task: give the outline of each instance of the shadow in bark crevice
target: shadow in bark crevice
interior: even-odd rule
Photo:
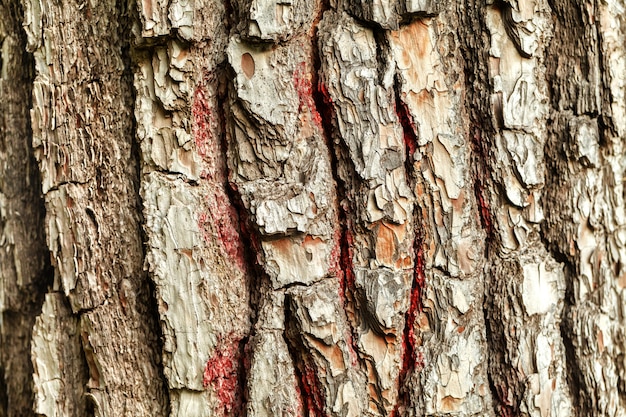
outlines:
[[[284,336],[290,356],[294,365],[300,399],[304,414],[304,417],[327,417],[325,410],[325,395],[321,390],[317,375],[314,368],[316,366],[308,360],[305,354],[309,349],[302,343],[300,330],[295,325],[296,320],[293,315],[290,308],[291,298],[288,293],[285,298],[285,327]]]
[[[31,355],[32,334],[36,317],[40,315],[46,291],[53,281],[54,276],[46,243],[45,228],[45,207],[41,189],[41,179],[32,144],[33,135],[29,111],[32,107],[32,94],[35,61],[32,54],[26,51],[26,35],[23,24],[24,14],[21,3],[16,0],[0,2],[1,29],[6,33],[0,33],[0,42],[3,54],[0,58],[0,82],[4,88],[0,89],[0,152],[4,153],[0,183],[0,189],[7,201],[3,204],[0,231],[3,236],[2,243],[3,261],[2,270],[10,270],[9,274],[2,274],[3,299],[1,303],[6,310],[1,312],[0,343],[0,416],[28,416],[34,413],[34,402],[33,365]],[[8,74],[3,80],[2,74]]]
[[[149,277],[149,273],[144,271],[142,279],[143,287],[138,289],[138,298],[145,300],[146,304],[144,307],[147,314],[146,320],[150,323],[150,329],[156,335],[157,353],[155,360],[157,370],[162,386],[162,393],[165,403],[167,416],[171,413],[171,401],[162,356],[164,349],[164,336],[159,311],[156,283]],[[133,22],[140,23],[138,11],[134,1],[127,2],[118,1],[117,6],[121,16],[121,38],[126,40],[122,46],[121,54],[124,65],[122,77],[127,86],[130,93],[128,108],[133,109],[137,100],[137,93],[133,85],[134,81],[133,68],[135,64],[134,57],[135,51],[130,41],[134,36],[132,30]],[[137,134],[138,124],[135,113],[131,111],[131,134],[133,139],[131,143],[131,159],[134,164],[134,187],[138,219],[138,232],[141,237],[141,256],[145,265],[149,241],[144,227],[145,221],[142,209],[144,205],[141,195],[141,180],[142,176],[141,167],[141,149]]]

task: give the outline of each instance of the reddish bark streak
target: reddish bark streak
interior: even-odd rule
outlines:
[[[317,92],[321,97],[324,104],[330,109],[332,109],[332,99],[329,92],[327,87],[324,83],[320,81],[318,84]],[[328,114],[328,116],[332,116],[332,114]]]
[[[239,370],[241,357],[239,347],[240,338],[235,338],[230,337],[220,341],[216,347],[212,357],[207,362],[203,377],[203,384],[205,388],[210,386],[215,392],[219,402],[220,408],[219,412],[221,416],[233,412],[238,413],[242,406],[242,392],[239,380]]]
[[[195,90],[192,106],[193,122],[193,133],[197,151],[204,161],[201,177],[209,182],[210,186],[206,196],[208,213],[200,213],[198,217],[198,224],[203,233],[203,237],[206,243],[214,243],[213,230],[217,231],[217,236],[226,257],[237,265],[241,271],[246,271],[246,263],[242,241],[238,225],[239,221],[237,211],[232,205],[225,189],[226,169],[223,163],[218,163],[222,154],[219,143],[212,133],[213,126],[217,123],[206,94],[205,87],[201,85]]]
[[[338,244],[340,248],[339,249],[340,258],[339,260],[340,270],[335,271],[340,281],[340,295],[342,299],[345,299],[350,291],[354,288],[355,282],[352,259],[353,255],[353,245],[354,245],[352,233],[346,229],[341,234]]]
[[[355,330],[348,313],[348,296],[354,291],[355,285],[355,279],[353,265],[353,247],[354,243],[352,234],[346,224],[346,229],[341,234],[341,238],[339,242],[340,248],[340,261],[341,270],[338,275],[340,282],[340,296],[347,314],[348,324],[349,330],[345,336],[351,360],[351,364],[355,367],[358,363],[358,359],[357,348],[355,344]]]
[[[417,128],[410,113],[406,103],[397,97],[395,105],[395,108],[399,121],[403,128],[403,135],[405,144],[409,152],[409,157],[412,157],[418,148]]]
[[[513,405],[509,400],[509,389],[505,386],[500,386],[496,389],[497,395],[500,401],[499,407],[500,417],[512,417],[516,415],[515,409]]]
[[[339,281],[339,296],[343,305],[347,315],[349,331],[346,332],[345,337],[352,365],[356,366],[358,362],[357,350],[354,341],[354,327],[351,322],[348,312],[349,298],[355,282],[352,259],[353,253],[352,249],[353,245],[353,238],[351,232],[347,230],[342,231],[340,226],[335,229],[335,244],[331,253],[330,270],[331,275],[336,276]]]
[[[414,263],[414,271],[412,285],[410,293],[410,304],[405,316],[405,325],[402,340],[402,366],[399,376],[399,397],[391,416],[399,417],[401,407],[405,407],[408,401],[408,395],[405,386],[408,375],[414,370],[424,369],[424,360],[421,352],[418,352],[418,342],[415,332],[416,322],[423,309],[421,296],[425,283],[425,263],[422,237],[416,236],[413,243],[415,256]],[[408,173],[414,172],[413,155],[419,150],[417,128],[407,106],[398,93],[396,96],[395,109],[399,121],[403,129],[403,136],[408,155],[406,163]]]
[[[403,339],[403,364],[400,373],[400,380],[402,383],[410,370],[424,368],[423,360],[421,353],[417,352],[417,341],[415,333],[416,319],[421,312],[423,307],[421,297],[421,292],[425,285],[424,258],[421,239],[416,237],[415,244],[415,259],[414,276],[410,296],[410,305],[405,317],[406,317]]]
[[[241,271],[245,271],[247,266],[246,262],[244,249],[240,233],[238,227],[238,214],[234,207],[230,204],[228,197],[223,190],[216,189],[207,196],[208,213],[200,213],[198,219],[198,225],[203,234],[203,238],[208,245],[214,242],[214,238],[211,233],[215,228],[220,245],[228,259],[236,264]]]
[[[400,413],[399,408],[407,403],[407,396],[408,394],[404,388],[409,373],[414,370],[420,370],[424,368],[424,359],[421,352],[417,352],[417,339],[415,333],[416,319],[421,312],[423,307],[421,297],[421,292],[425,285],[424,256],[422,245],[423,243],[421,238],[417,237],[414,242],[415,252],[415,259],[414,276],[410,296],[410,305],[405,317],[405,324],[402,342],[403,349],[402,360],[402,367],[398,378],[399,388],[399,398],[393,411],[390,417],[399,417]]]
[[[216,144],[213,139],[211,132],[211,125],[215,122],[213,113],[207,99],[204,87],[201,84],[194,92],[194,96],[192,105],[193,125],[193,135],[196,146],[196,150],[200,156],[204,159],[216,151],[212,149]]]
[[[481,224],[489,236],[493,236],[493,223],[487,200],[485,194],[484,183],[488,175],[485,168],[488,166],[488,156],[482,139],[480,130],[475,129],[472,138],[474,152],[482,163],[483,169],[476,172],[475,177],[474,188],[475,194],[479,208],[479,213],[481,220]]]
[[[324,406],[325,402],[323,393],[321,392],[318,378],[314,370],[307,364],[305,364],[301,374],[301,378],[302,386],[305,392],[304,399],[304,403],[310,417],[323,417],[327,416],[324,410]]]
[[[415,322],[418,315],[422,312],[421,291],[425,284],[424,259],[424,255],[422,245],[422,238],[418,236],[414,241],[415,262],[414,267],[414,276],[410,296],[410,305],[405,317],[406,319],[403,337],[403,364],[400,374],[400,383],[402,384],[410,370],[423,367],[423,359],[416,349]],[[399,120],[402,126],[405,144],[409,154],[407,171],[411,170],[410,162],[413,155],[418,149],[417,129],[408,108],[406,104],[401,98],[399,94],[396,95],[395,110]]]
[[[334,244],[329,257],[329,271],[331,275],[337,276],[340,280],[340,286],[343,285],[341,284],[343,272],[341,261],[342,263],[342,255],[343,245],[342,247],[343,234],[340,226],[335,228],[333,238]],[[340,288],[340,294],[343,298],[344,294],[344,289]]]
[[[328,142],[329,149],[332,150],[332,138],[333,136],[331,127],[333,122],[335,119],[335,113],[331,96],[324,82],[318,81],[314,95],[314,99],[317,105],[317,108],[320,109],[324,131]],[[337,172],[335,168],[333,172]]]
[[[310,74],[307,73],[307,66],[305,62],[301,62],[296,68],[293,74],[293,82],[299,98],[299,110],[301,113],[305,106],[310,112],[314,123],[321,129],[323,129],[321,116],[317,110],[313,96],[313,91]]]
[[[481,180],[475,180],[475,192],[479,208],[479,212],[482,226],[486,231],[489,237],[493,234],[493,225],[488,205],[484,196],[484,188]]]

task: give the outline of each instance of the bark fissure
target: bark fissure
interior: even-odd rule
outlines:
[[[426,283],[422,230],[426,225],[421,217],[423,213],[421,205],[417,204],[414,219],[415,234],[413,241],[414,270],[411,285],[409,307],[406,312],[404,326],[402,330],[402,363],[398,379],[398,397],[391,416],[398,417],[406,414],[406,407],[410,405],[409,397],[411,393],[408,385],[410,382],[409,377],[411,373],[424,367],[423,356],[418,350],[418,343],[415,332],[416,321],[423,312],[422,292]],[[419,149],[416,125],[405,102],[401,98],[401,81],[397,73],[394,80],[395,110],[402,128],[404,143],[407,155],[405,162],[405,169],[409,178],[409,184],[413,190],[417,190],[417,173],[413,162],[415,154]]]
[[[350,185],[339,175],[339,169],[351,171],[350,164],[346,162],[346,150],[337,137],[337,116],[330,93],[321,76],[323,68],[320,53],[319,23],[327,11],[331,12],[331,7],[328,1],[322,1],[321,9],[313,27],[314,33],[312,40],[312,54],[313,58],[312,83],[314,87],[313,94],[316,110],[322,117],[323,134],[329,154],[333,185],[335,185],[337,222],[335,226],[335,248],[331,260],[331,271],[339,281],[339,298],[347,318],[347,333],[346,342],[349,353],[351,366],[360,368],[364,366],[365,361],[373,361],[357,346],[358,334],[358,324],[355,316],[360,311],[355,296],[355,274],[353,260],[354,252],[353,225],[349,218],[348,197],[347,187]],[[378,402],[376,406],[379,413],[385,415],[384,407]],[[374,387],[379,400],[383,397],[379,387]],[[352,170],[346,177],[354,177],[358,174]]]
[[[297,392],[303,417],[309,417],[318,416],[323,417],[327,416],[325,409],[325,395],[321,392],[320,383],[312,365],[302,353],[307,349],[300,340],[299,330],[289,325],[296,322],[288,308],[285,311],[285,323],[287,323],[284,334],[290,356],[295,366],[295,374],[298,386]]]
[[[28,113],[32,105],[32,89],[34,62],[32,54],[26,52],[26,35],[22,26],[24,12],[19,1],[4,0],[0,4],[0,50],[0,184],[0,347],[0,381],[0,416],[30,416],[34,414],[33,406],[35,395],[32,376],[34,369],[30,356],[32,344],[31,339],[36,318],[41,312],[46,287],[52,283],[52,272],[45,244],[44,223],[45,210],[41,192],[41,183],[37,170],[31,142],[33,135]]]
[[[624,83],[621,77],[616,77],[614,71],[624,63],[617,51],[623,46],[624,30],[622,13],[614,7],[624,7],[622,3],[608,6],[600,2],[590,1],[583,4],[561,1],[550,1],[551,6],[556,13],[555,38],[548,52],[548,75],[553,82],[550,121],[550,137],[545,149],[550,158],[549,191],[546,196],[546,206],[551,209],[542,230],[543,236],[555,258],[560,257],[566,265],[568,284],[562,331],[566,347],[572,390],[578,394],[576,400],[580,415],[619,415],[623,409],[623,399],[619,389],[624,367],[619,358],[623,351],[621,332],[617,329],[623,326],[619,296],[623,289],[618,265],[624,253],[622,242],[614,237],[623,226],[623,164],[616,161],[623,152],[624,126],[623,122],[624,104],[615,95],[623,95]]]

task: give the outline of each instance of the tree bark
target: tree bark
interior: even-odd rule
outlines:
[[[30,356],[29,348],[36,316],[40,313],[46,286],[53,280],[45,241],[44,226],[45,213],[37,164],[33,156],[31,141],[32,134],[29,119],[29,111],[32,102],[33,58],[25,50],[26,37],[22,29],[22,10],[18,2],[0,1],[0,96],[0,313],[0,416],[32,414],[33,394],[33,367]]]
[[[626,4],[621,0],[464,0],[460,1],[402,0],[163,0],[76,2],[0,0],[0,312],[0,416],[415,416],[626,416],[626,343],[623,307],[626,303],[626,152]]]

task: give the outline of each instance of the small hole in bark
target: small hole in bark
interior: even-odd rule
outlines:
[[[255,70],[255,65],[254,60],[250,53],[245,53],[242,55],[241,62],[241,66],[244,73],[249,80],[253,77]]]

